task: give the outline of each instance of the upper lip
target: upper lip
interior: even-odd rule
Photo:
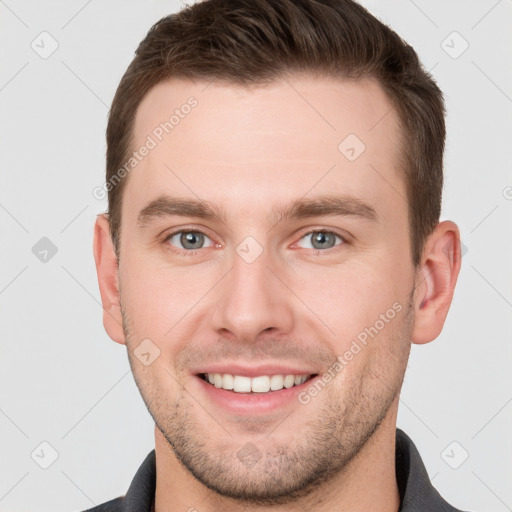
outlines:
[[[206,373],[211,374],[215,373],[236,375],[250,377],[255,377],[267,375],[311,375],[319,373],[317,370],[296,365],[272,364],[253,365],[249,366],[240,364],[214,363],[205,366],[191,372],[197,375]]]

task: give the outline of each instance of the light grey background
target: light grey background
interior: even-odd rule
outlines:
[[[140,463],[154,446],[153,425],[131,376],[125,349],[108,338],[102,327],[102,312],[92,252],[94,216],[106,209],[106,202],[93,198],[92,190],[103,183],[106,116],[117,85],[137,45],[153,23],[182,6],[178,1],[108,0],[38,1],[0,0],[0,173],[0,214],[1,236],[0,315],[2,329],[0,430],[1,435],[0,511],[80,511],[125,493]],[[503,512],[512,509],[512,428],[511,344],[512,178],[512,67],[511,1],[373,0],[363,4],[413,45],[446,94],[448,130],[443,218],[458,222],[466,249],[454,300],[442,335],[430,345],[414,346],[404,387],[398,424],[415,440],[436,487],[446,499],[463,510]],[[31,249],[42,237],[48,237],[59,251],[42,263]],[[40,53],[51,49],[53,37],[59,48],[44,59],[31,47],[32,41]],[[46,470],[39,465],[51,462],[52,448],[59,456]],[[458,57],[467,40],[469,47]]]

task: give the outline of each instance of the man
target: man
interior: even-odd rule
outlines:
[[[460,236],[455,223],[439,221],[443,175],[442,166],[445,132],[442,94],[408,45],[356,3],[346,0],[205,0],[157,22],[140,45],[114,97],[107,130],[107,166],[108,214],[97,216],[94,249],[107,333],[114,341],[126,345],[135,380],[155,424],[155,446],[138,471],[126,495],[91,510],[218,511],[454,511],[433,488],[413,442],[395,427],[399,398],[411,344],[432,342],[442,330],[460,268]]]

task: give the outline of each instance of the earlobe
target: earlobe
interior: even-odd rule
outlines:
[[[94,231],[94,236],[93,249],[100,291],[103,308],[103,323],[107,333],[113,341],[121,344],[125,344],[125,338],[122,324],[122,320],[119,289],[119,271],[118,264],[110,234],[110,230],[109,219],[105,214],[97,215]]]
[[[415,315],[415,325],[411,342],[418,344],[428,343],[438,337],[443,327],[452,299],[461,264],[460,234],[457,225],[450,221],[444,221],[438,224],[426,242],[421,264],[417,273],[415,298],[416,302]]]

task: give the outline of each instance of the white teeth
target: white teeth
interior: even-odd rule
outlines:
[[[295,377],[292,375],[286,375],[286,376],[284,379],[284,386],[285,388],[289,388],[293,386],[294,385]]]
[[[221,374],[214,374],[214,383],[215,387],[220,388],[222,388],[223,383],[223,379]]]
[[[244,376],[229,374],[211,373],[205,375],[205,380],[216,387],[240,393],[265,393],[271,391],[278,391],[284,388],[290,388],[295,385],[299,385],[305,382],[311,375],[273,375],[269,376],[265,375],[252,378]]]
[[[234,379],[233,375],[228,374],[224,374],[223,377],[222,385],[223,389],[228,390],[233,390],[234,386]]]
[[[274,391],[282,389],[284,386],[284,379],[282,375],[273,375],[270,379],[270,389]]]
[[[239,376],[237,375],[235,376],[234,377],[234,391],[237,392],[250,392],[251,390],[251,378],[243,376]]]
[[[252,378],[251,381],[251,389],[253,392],[260,393],[268,392],[271,388],[271,379],[267,376],[258,376],[260,377]]]

